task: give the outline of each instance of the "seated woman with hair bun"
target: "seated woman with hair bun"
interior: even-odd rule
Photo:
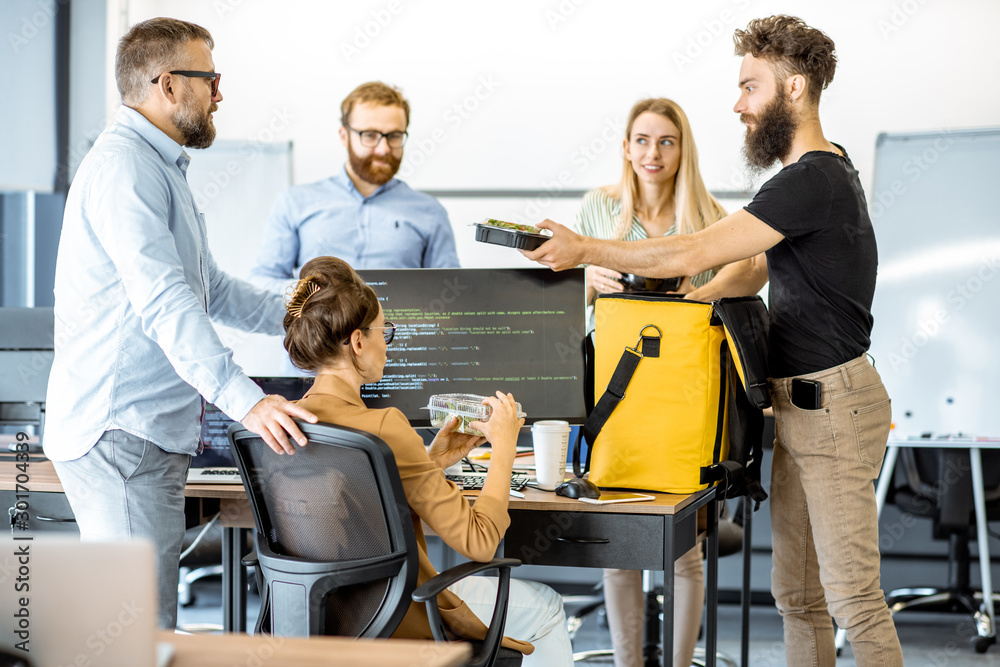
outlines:
[[[303,267],[284,320],[285,346],[295,366],[316,373],[314,384],[298,404],[315,413],[321,421],[367,431],[384,440],[393,452],[411,514],[419,551],[418,587],[437,574],[428,557],[420,520],[427,523],[448,546],[472,561],[491,560],[510,522],[508,514],[509,486],[518,432],[522,424],[512,395],[499,392],[483,401],[493,408],[489,421],[471,424],[487,435],[486,439],[452,432],[458,421],[452,418],[439,432],[428,449],[399,409],[368,409],[360,397],[360,387],[382,378],[387,346],[392,340],[396,326],[386,321],[374,290],[344,261],[331,257],[314,258]],[[512,578],[504,646],[526,653],[523,665],[572,665],[572,654],[561,597],[548,586]],[[477,576],[460,581],[437,598],[443,619],[455,636],[483,640],[496,596],[497,578]],[[491,462],[483,489],[472,506],[456,486],[445,478],[444,471],[488,439],[492,446]],[[411,603],[393,638],[432,638],[424,604]]]

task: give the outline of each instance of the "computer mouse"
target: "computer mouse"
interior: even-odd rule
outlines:
[[[588,479],[574,477],[556,487],[555,493],[572,499],[587,498],[595,499],[600,497],[600,488]]]

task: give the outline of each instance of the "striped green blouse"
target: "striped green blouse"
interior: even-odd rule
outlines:
[[[602,188],[596,188],[585,194],[573,228],[577,233],[598,239],[611,239],[621,214],[621,202],[611,196]],[[636,241],[650,238],[638,217],[634,215],[631,227],[623,240],[628,241]],[[694,287],[700,287],[713,278],[716,272],[713,268],[693,277],[691,282]],[[588,304],[587,311],[588,332],[594,330],[594,304]],[[665,235],[671,235],[676,232],[673,225]]]
[[[580,234],[599,239],[611,239],[621,214],[621,201],[610,196],[602,187],[586,192],[576,218],[575,231]],[[634,215],[631,227],[623,240],[628,241],[637,241],[649,238],[638,217]],[[701,287],[715,276],[715,270],[711,269],[692,277],[693,287]],[[675,229],[673,225],[665,235],[675,235]]]

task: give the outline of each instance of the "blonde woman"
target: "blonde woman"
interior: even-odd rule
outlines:
[[[623,171],[619,183],[592,190],[585,195],[575,226],[577,233],[602,239],[635,241],[664,235],[694,233],[724,217],[727,213],[708,191],[699,172],[697,151],[687,117],[679,105],[669,99],[655,98],[638,101],[630,112],[623,142]],[[644,603],[640,571],[605,569],[604,590],[617,667],[631,667],[643,664],[642,645]],[[704,574],[700,545],[696,547],[675,562],[674,619],[674,667],[690,666],[697,639],[704,601]],[[592,306],[597,294],[623,292],[622,273],[591,264],[586,270],[589,329],[594,327]],[[699,293],[709,294],[716,269],[690,277],[684,277],[676,291],[687,294],[700,287]]]

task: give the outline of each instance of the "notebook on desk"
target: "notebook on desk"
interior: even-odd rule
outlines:
[[[149,542],[80,542],[79,537],[19,535],[34,539],[16,540],[8,535],[0,539],[0,572],[9,573],[0,596],[0,647],[28,659],[37,667],[65,665],[100,665],[104,667],[152,667],[157,664],[155,637],[158,615],[153,548]]]

